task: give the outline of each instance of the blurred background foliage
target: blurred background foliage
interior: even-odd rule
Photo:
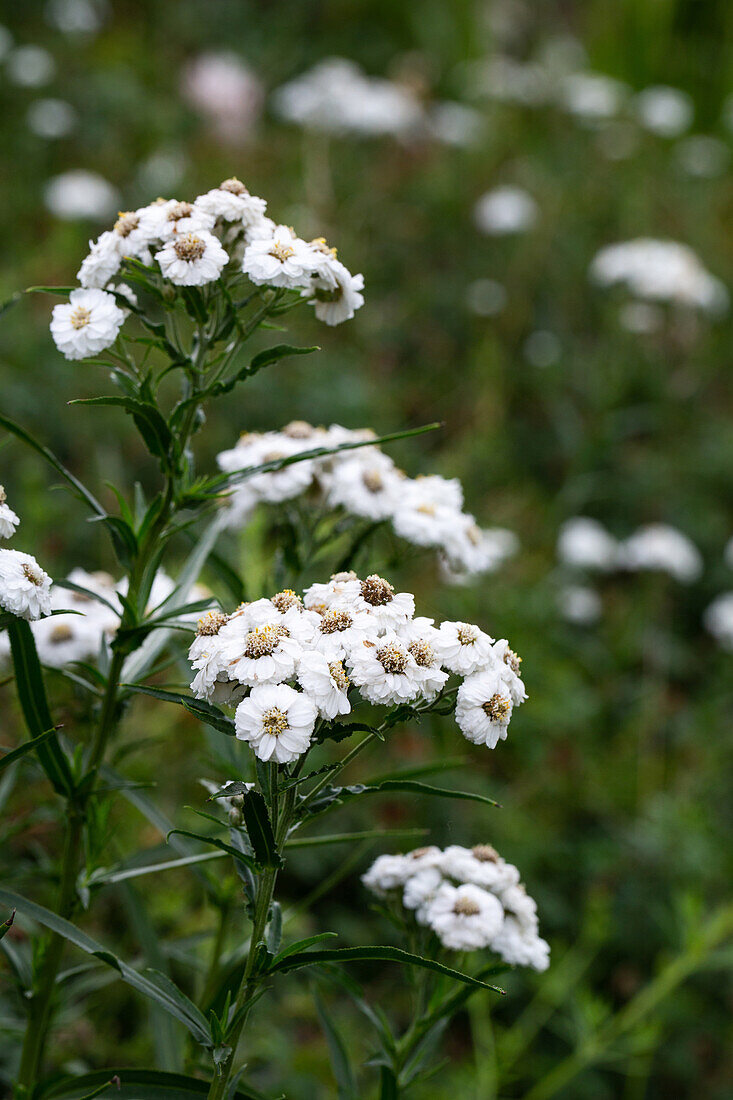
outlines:
[[[639,236],[668,237],[689,244],[718,278],[730,281],[732,202],[729,175],[684,172],[675,142],[635,127],[626,153],[619,154],[607,127],[587,126],[549,104],[527,105],[468,95],[466,65],[503,54],[527,61],[553,45],[585,54],[584,67],[641,88],[662,83],[683,89],[694,100],[694,130],[730,145],[733,6],[723,0],[648,0],[524,2],[341,0],[116,0],[91,6],[99,18],[94,31],[59,29],[59,4],[12,5],[3,15],[14,44],[0,70],[4,170],[0,179],[0,300],[31,284],[71,284],[87,243],[108,219],[58,219],[43,203],[48,180],[76,168],[98,173],[118,190],[122,210],[163,194],[191,197],[234,173],[269,201],[269,213],[306,235],[332,238],[349,269],[365,273],[368,303],[352,323],[332,331],[296,314],[291,335],[324,350],[263,372],[238,399],[214,408],[196,449],[202,470],[243,430],[277,427],[294,417],[391,431],[440,419],[443,429],[392,450],[407,471],[460,476],[478,521],[516,530],[522,549],[501,572],[462,589],[439,584],[432,558],[413,557],[396,578],[416,592],[424,613],[477,621],[521,652],[530,699],[495,752],[474,750],[446,723],[402,731],[354,772],[353,778],[441,758],[468,764],[460,781],[499,799],[501,810],[383,798],[339,817],[344,831],[378,823],[428,828],[436,844],[489,841],[521,869],[554,954],[548,974],[511,973],[503,1002],[477,1000],[446,1036],[447,1065],[416,1097],[528,1096],[722,1099],[731,1095],[729,954],[718,953],[621,1035],[592,1047],[610,1013],[619,1012],[685,952],[725,895],[731,872],[731,660],[702,629],[703,609],[732,580],[722,549],[733,532],[730,319],[668,314],[652,333],[629,332],[619,324],[619,300],[589,283],[587,266],[602,245]],[[266,107],[247,134],[225,141],[180,92],[185,67],[207,51],[233,51],[261,79],[266,94],[330,54],[351,58],[371,73],[407,83],[425,100],[461,100],[482,112],[481,139],[468,144],[313,134],[280,121]],[[65,406],[69,399],[105,391],[99,371],[62,361],[47,332],[51,299],[37,294],[18,301],[1,319],[2,412],[23,422],[90,483],[155,483],[133,431],[112,414]],[[685,587],[665,576],[619,575],[602,581],[602,617],[586,627],[565,621],[555,546],[559,523],[577,513],[595,516],[621,537],[647,521],[671,522],[692,537],[706,560],[702,579]],[[190,990],[201,977],[186,973],[193,947],[204,955],[215,920],[194,877],[176,871],[145,882],[146,919],[132,886],[107,888],[92,921],[102,938],[126,945],[126,958],[155,959],[153,928],[162,937],[164,962]],[[199,777],[221,778],[231,766],[196,724],[146,701],[135,704],[126,724],[123,769],[180,825],[202,801]],[[55,1039],[55,1065],[74,1070],[130,1065],[172,1067],[158,1028],[131,991],[97,970],[76,991]],[[299,1099],[336,1095],[307,981],[283,980],[257,1010],[248,1073],[261,1089]],[[103,536],[18,442],[2,443],[0,476],[24,522],[16,546],[34,552],[56,577],[74,566],[114,568]],[[345,874],[291,928],[338,931],[344,944],[385,940],[391,931],[369,915],[358,877],[375,851],[344,848],[300,854],[286,868],[284,899],[295,906],[341,865]],[[56,821],[41,780],[30,769],[3,806],[1,876],[45,903],[53,896],[46,854],[57,845]],[[482,193],[503,183],[524,187],[538,203],[537,223],[525,234],[487,238],[473,224],[473,207]],[[112,859],[164,842],[121,798],[111,809]],[[50,96],[71,105],[76,124],[56,139],[40,136],[27,121],[34,102]],[[40,85],[11,79],[12,48],[31,45],[48,50],[54,69]],[[271,548],[257,536],[240,544],[230,536],[223,549],[250,577],[267,577]],[[399,1018],[406,989],[399,974],[362,972],[368,995]],[[506,301],[488,317],[470,306],[476,280],[498,281]],[[368,1056],[369,1038],[345,1000],[339,1018],[356,1059]],[[9,1074],[16,1035],[10,1010],[0,1020],[0,1048]],[[12,688],[0,687],[3,743],[14,741]],[[71,731],[79,703],[58,683],[62,720]],[[577,1070],[545,1092],[548,1075],[580,1052]]]

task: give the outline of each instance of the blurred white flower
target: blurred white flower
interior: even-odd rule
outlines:
[[[99,30],[107,11],[107,5],[106,0],[48,0],[46,7],[46,17],[50,25],[67,34],[82,34],[91,35]]]
[[[628,95],[628,87],[620,82],[603,74],[578,72],[567,75],[561,83],[560,100],[563,107],[585,123],[592,125],[610,119],[619,113]]]
[[[560,529],[557,546],[557,556],[562,563],[573,568],[608,571],[614,569],[619,563],[619,545],[616,539],[610,535],[600,522],[588,517],[573,517],[565,522]]]
[[[83,170],[73,170],[52,178],[47,183],[44,189],[44,197],[46,206],[53,215],[64,220],[86,219],[96,221],[110,216],[119,208],[120,198],[116,189],[99,175]]]
[[[68,303],[56,305],[53,310],[50,328],[55,344],[66,358],[72,360],[83,359],[100,352],[114,343],[125,316],[117,305],[113,295],[96,288],[72,290]]]
[[[661,137],[676,137],[686,131],[692,123],[694,112],[693,102],[688,94],[676,88],[662,85],[646,88],[635,97],[634,105],[637,116],[642,126]]]
[[[523,344],[523,352],[528,362],[533,366],[542,369],[553,365],[559,361],[562,351],[561,343],[555,333],[547,330],[537,330],[529,335]]]
[[[455,887],[444,881],[427,909],[426,921],[446,948],[458,951],[470,951],[488,947],[500,931],[504,920],[504,911],[497,897],[475,885],[468,883]]]
[[[502,235],[516,233],[530,229],[537,221],[538,209],[534,199],[522,188],[511,186],[504,186],[485,193],[477,202],[474,209],[474,217],[477,227],[483,232],[489,235]]]
[[[724,141],[716,137],[708,135],[692,135],[680,141],[675,150],[676,157],[682,169],[690,176],[707,179],[722,175],[726,170],[730,161],[730,150]]]
[[[0,549],[0,608],[26,620],[35,620],[51,613],[51,578],[39,565],[33,556],[16,550]]]
[[[473,95],[484,96],[504,102],[515,103],[526,106],[535,106],[544,102],[549,98],[552,86],[551,76],[543,65],[532,62],[519,62],[507,56],[497,55],[488,60],[471,63],[465,69],[465,79],[468,91]]]
[[[577,625],[591,625],[598,621],[602,613],[602,600],[596,591],[586,586],[578,585],[566,585],[558,594],[558,609],[562,617],[567,621]]]
[[[250,136],[261,114],[264,100],[264,92],[262,83],[250,67],[245,64],[237,54],[230,52],[204,53],[190,62],[184,70],[181,83],[183,95],[194,108],[207,117],[220,140],[235,143],[245,140]]]
[[[13,43],[13,37],[4,25],[0,25],[0,60],[4,59],[11,50]]]
[[[466,301],[469,309],[479,316],[494,316],[499,313],[506,307],[507,295],[505,288],[495,280],[482,278],[469,284],[466,295]]]
[[[57,139],[65,136],[75,127],[77,116],[71,105],[60,99],[47,98],[37,100],[29,107],[27,118],[30,129],[40,137],[48,139]]]
[[[658,307],[648,303],[630,301],[621,306],[618,316],[620,326],[633,334],[650,334],[658,331],[664,326],[664,312]]]
[[[461,147],[470,147],[479,143],[485,130],[486,122],[482,113],[471,107],[458,102],[446,101],[435,104],[430,111],[429,126],[434,137],[445,144]]]
[[[706,628],[716,639],[725,650],[733,651],[733,592],[726,592],[717,597],[707,608],[704,614],[704,623]]]
[[[8,539],[13,536],[20,521],[18,516],[10,507],[7,503],[7,496],[4,487],[0,484],[0,539]]]
[[[44,48],[34,45],[19,46],[11,52],[6,59],[6,70],[9,78],[14,84],[25,87],[39,87],[48,83],[56,73],[56,64],[51,54]]]
[[[659,571],[666,572],[682,583],[691,583],[701,575],[703,563],[700,553],[692,541],[678,529],[666,524],[652,524],[640,528],[620,546],[620,559],[625,568],[634,571]]]
[[[633,296],[654,301],[667,301],[697,307],[710,312],[721,312],[727,307],[728,297],[727,291],[721,281],[707,272],[691,248],[675,241],[641,238],[607,246],[597,253],[591,264],[589,272],[591,279],[604,286],[623,284]]]

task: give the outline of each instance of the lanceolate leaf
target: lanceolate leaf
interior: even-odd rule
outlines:
[[[286,957],[279,956],[272,961],[268,973],[287,973],[301,968],[324,963],[339,963],[365,961],[374,961],[397,962],[430,970],[467,985],[489,989],[497,993],[504,994],[503,990],[437,962],[395,947],[387,946],[374,946],[297,952]]]
[[[169,832],[168,836],[172,836],[176,835],[198,840],[206,844],[210,845],[230,854],[234,859],[242,862],[246,865],[252,868],[257,866],[256,861],[226,842],[216,837],[191,831],[179,829],[174,829]]]
[[[23,428],[12,420],[0,414],[0,426],[13,434],[45,458],[48,463],[73,487],[76,492],[98,516],[103,517],[107,514],[102,506],[90,492],[59,460],[51,451],[35,439]]]
[[[356,1080],[349,1056],[347,1047],[341,1035],[335,1026],[326,1007],[314,990],[314,1000],[317,1013],[326,1037],[332,1069],[337,1086],[337,1094],[338,1100],[358,1100],[358,1093]]]
[[[44,682],[32,632],[28,623],[17,617],[8,628],[18,696],[26,725],[32,738],[36,739],[54,728],[46,697]],[[53,731],[49,738],[37,746],[38,757],[47,776],[57,793],[68,797],[73,791],[74,784],[68,761]]]
[[[13,892],[0,888],[0,903],[16,908],[20,912],[60,935],[86,953],[91,955],[117,970],[122,980],[159,1005],[181,1022],[203,1046],[210,1045],[210,1035],[206,1019],[196,1006],[165,976],[155,971],[140,973],[110,952],[102,945],[72,924],[45,908]]]
[[[151,454],[165,461],[170,457],[173,444],[173,438],[166,422],[155,405],[128,397],[120,396],[103,396],[94,398],[77,399],[69,403],[93,406],[108,406],[121,407],[132,416],[136,426]]]
[[[103,1087],[115,1077],[119,1079],[119,1086],[113,1085],[108,1094],[109,1100],[196,1100],[207,1095],[210,1087],[209,1081],[178,1074],[146,1069],[112,1068],[74,1077],[55,1078],[38,1092],[38,1100],[83,1100],[96,1088]],[[270,1100],[261,1093],[239,1083],[232,1094],[232,1100]]]
[[[242,811],[246,828],[257,863],[264,867],[275,868],[282,866],[282,860],[278,853],[266,803],[262,794],[252,788],[242,794],[243,800]]]
[[[314,801],[307,803],[303,810],[304,814],[316,814],[341,804],[351,799],[365,795],[386,794],[395,791],[431,796],[473,801],[498,807],[499,803],[485,795],[477,793],[438,787],[412,780],[384,780],[375,784],[340,787],[326,786]]]
[[[55,735],[55,729],[50,729],[38,736],[0,757],[0,774],[6,768],[19,759],[38,748]]]
[[[204,701],[179,693],[138,684],[124,684],[125,688],[135,693],[145,694],[164,701],[178,704],[186,709],[201,721],[228,735],[233,736],[235,731],[234,722],[215,706]]]
[[[15,914],[15,910],[14,908],[10,915],[0,926],[0,939],[1,941],[13,925],[14,921]]]

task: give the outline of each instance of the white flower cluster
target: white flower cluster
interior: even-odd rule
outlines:
[[[691,583],[699,577],[702,571],[702,558],[697,548],[687,536],[672,526],[660,523],[642,526],[626,540],[618,541],[597,521],[588,517],[574,517],[563,524],[558,539],[557,552],[561,563],[576,569],[602,571],[620,570],[665,572],[682,583]]]
[[[451,673],[462,678],[456,697],[455,719],[467,740],[493,748],[506,735],[513,708],[525,700],[526,694],[520,674],[520,660],[504,639],[495,641],[473,624],[447,621],[436,627],[433,619],[416,616],[413,594],[396,592],[389,582],[375,574],[362,580],[350,572],[333,575],[328,582],[312,584],[301,597],[290,589],[240,606],[232,615],[211,612],[201,620],[188,657],[196,674],[190,687],[197,698],[235,707],[236,734],[250,744],[258,758],[287,764],[308,750],[318,718],[331,721],[350,712],[357,698],[374,705],[431,703],[441,693]]]
[[[489,235],[506,235],[521,232],[532,228],[538,218],[538,207],[531,195],[521,188],[513,186],[503,186],[487,192],[478,200],[474,209],[474,217],[477,227],[483,232]]]
[[[350,319],[363,303],[363,276],[352,275],[322,238],[308,242],[298,237],[292,228],[274,223],[265,213],[267,201],[251,194],[237,178],[231,178],[191,202],[160,199],[138,210],[121,212],[112,228],[90,243],[90,250],[77,275],[82,288],[71,293],[69,302],[54,307],[51,330],[55,343],[68,359],[79,359],[96,354],[114,342],[126,316],[111,288],[111,283],[128,257],[151,267],[174,286],[197,287],[217,281],[228,268],[232,274],[245,273],[255,285],[296,290],[314,304],[316,316],[331,326]]]
[[[367,446],[335,453],[324,458],[296,462],[277,471],[258,474],[235,484],[229,499],[230,526],[245,525],[258,503],[280,503],[311,492],[325,509],[342,508],[346,513],[374,522],[389,522],[398,536],[417,546],[438,550],[446,578],[455,581],[494,570],[517,549],[515,535],[504,529],[480,529],[473,516],[463,512],[463,493],[460,481],[434,475],[410,478],[377,446]],[[335,424],[328,429],[314,427],[303,421],[294,421],[280,431],[242,434],[236,446],[217,455],[221,470],[230,473],[314,449],[367,441],[375,436],[368,429],[350,430]]]
[[[481,844],[469,849],[454,844],[443,850],[433,846],[402,854],[379,856],[362,879],[367,888],[380,897],[400,896],[403,907],[413,912],[417,922],[432,929],[444,947],[457,951],[492,950],[510,965],[529,966],[541,972],[549,967],[549,946],[539,935],[536,903],[526,892],[516,867],[506,862],[491,845]]]
[[[733,592],[729,591],[718,595],[707,608],[704,615],[704,623],[706,628],[718,642],[723,649],[733,652]]]
[[[671,302],[697,308],[717,314],[727,309],[728,295],[724,284],[706,270],[697,256],[688,246],[674,241],[641,238],[604,247],[598,252],[591,264],[589,273],[592,280],[603,286],[624,284],[633,297],[658,302]]]
[[[27,620],[36,620],[51,613],[51,579],[39,565],[33,556],[17,550],[2,548],[0,552],[0,609]],[[17,515],[8,504],[4,487],[0,484],[0,539],[8,539],[13,536],[20,521]],[[0,644],[7,644],[7,634],[0,635]]]

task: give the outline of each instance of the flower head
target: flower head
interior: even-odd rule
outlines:
[[[0,538],[7,539],[12,537],[20,521],[18,516],[10,507],[7,503],[7,497],[3,486],[0,484]]]
[[[56,305],[52,312],[51,333],[56,345],[68,360],[78,360],[97,354],[113,344],[124,320],[124,312],[117,306],[114,296],[100,289],[91,288],[71,291],[68,303]]]
[[[290,762],[298,758],[309,746],[317,715],[316,706],[307,696],[284,684],[254,686],[249,696],[240,703],[235,714],[236,737],[249,743],[258,758],[266,761],[272,759],[281,764]]]
[[[426,910],[426,922],[436,934],[444,946],[456,951],[468,951],[486,948],[500,931],[504,920],[504,913],[500,901],[492,894],[470,883],[456,887],[444,881]]]
[[[33,556],[16,550],[0,549],[0,607],[14,615],[29,620],[35,620],[51,613],[51,579],[41,567]]]
[[[172,238],[155,256],[163,275],[176,285],[187,286],[201,286],[218,279],[229,258],[219,241],[214,235],[204,230],[181,233]]]
[[[506,739],[507,731],[513,708],[512,698],[508,686],[498,671],[488,670],[473,674],[463,682],[458,691],[455,714],[456,722],[467,740],[475,744],[484,744],[493,749],[500,740]]]

